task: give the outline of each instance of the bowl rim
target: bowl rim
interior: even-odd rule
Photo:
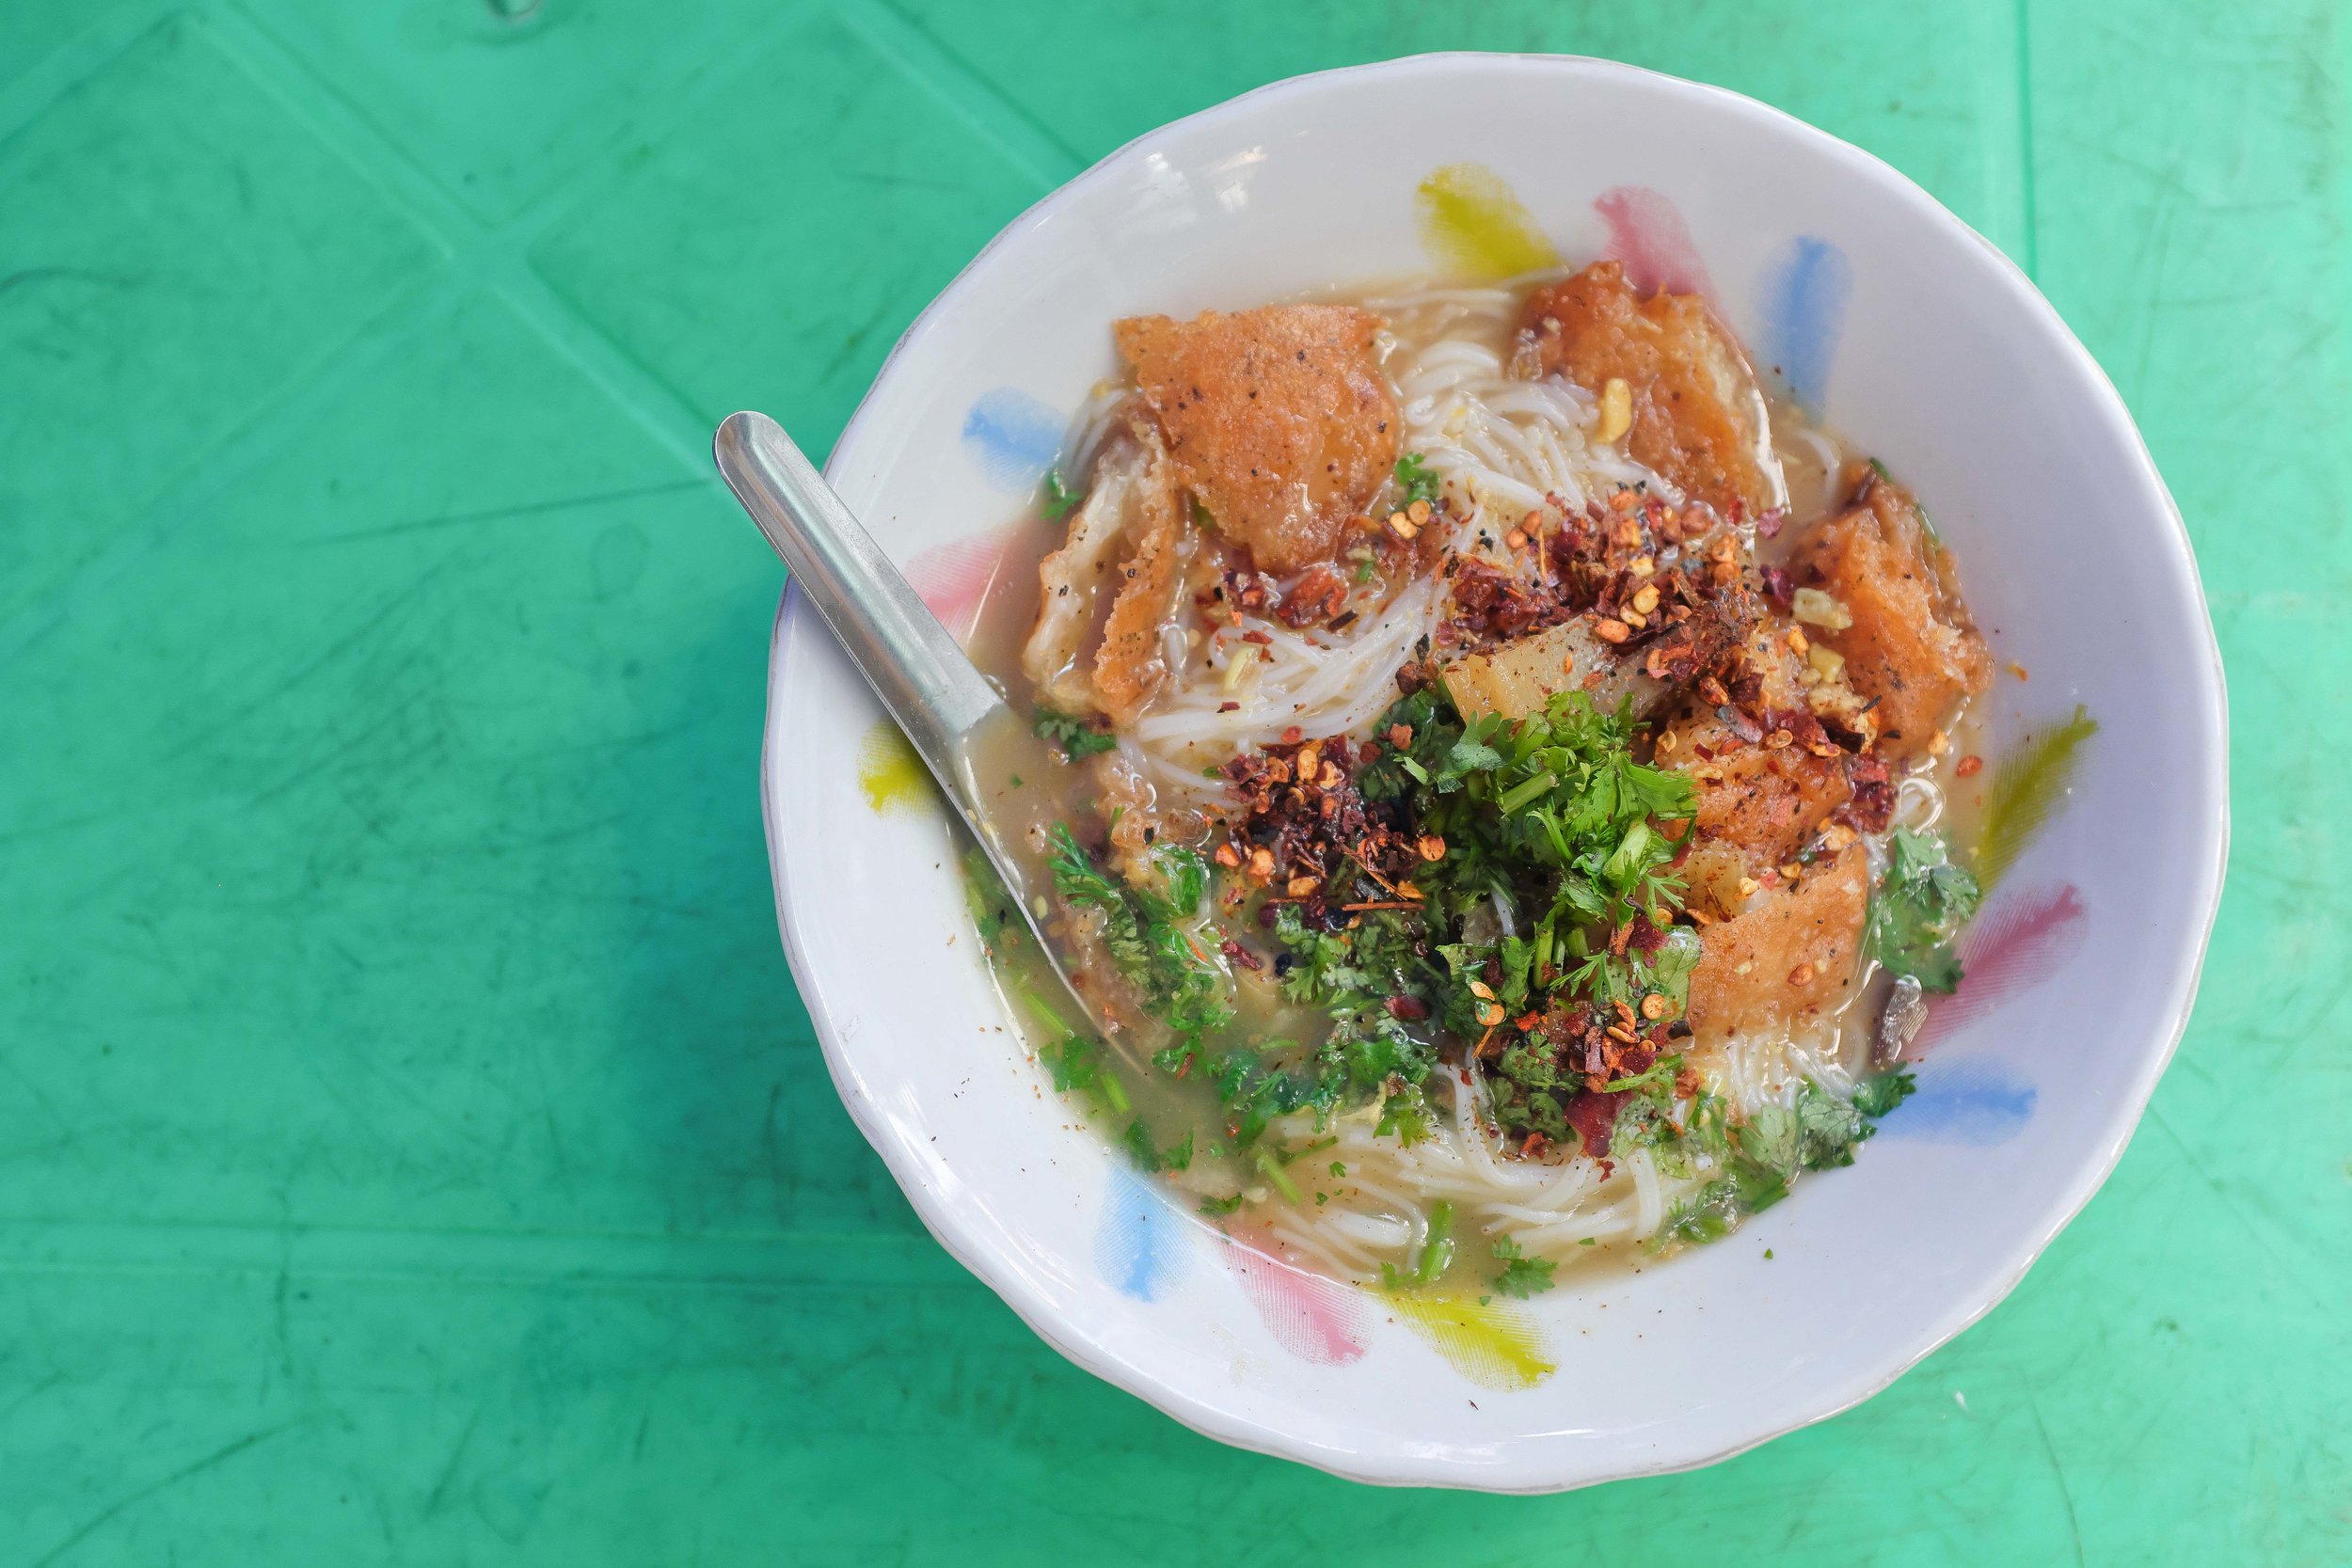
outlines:
[[[896,364],[959,308],[977,270],[1014,237],[1175,132],[1206,128],[1337,78],[1377,78],[1467,67],[1634,80],[1645,90],[1708,102],[1792,132],[1844,166],[1843,173],[1879,182],[1933,230],[1979,245],[1996,261],[1994,278],[2042,328],[2051,349],[2089,373],[2096,413],[2122,434],[2160,504],[2165,563],[2183,578],[2203,639],[2197,716],[2211,722],[2214,744],[2201,761],[2202,784],[2218,806],[2209,855],[2194,871],[2203,905],[2191,960],[2173,982],[2178,1000],[2159,1050],[2144,1054],[2125,1096],[2131,1115],[2107,1144],[2077,1166],[2045,1227],[2022,1234],[2007,1261],[1953,1299],[1954,1307],[1926,1323],[1913,1349],[1728,1440],[1624,1449],[1624,1462],[1563,1469],[1544,1453],[1472,1468],[1445,1454],[1326,1450],[1139,1368],[1078,1331],[1014,1269],[997,1267],[993,1245],[964,1235],[950,1206],[930,1188],[855,1081],[825,985],[802,949],[776,806],[788,632],[811,607],[787,580],[772,626],[760,768],[762,815],[783,947],[838,1095],[932,1237],[1061,1355],[1215,1441],[1298,1462],[1357,1482],[1537,1495],[1703,1468],[1850,1410],[1877,1395],[2001,1304],[2115,1171],[2184,1036],[2192,1013],[2224,885],[2230,837],[2227,687],[2217,637],[2186,525],[2129,410],[2109,376],[2034,282],[2004,251],[1885,160],[1776,107],[1733,90],[1602,57],[1569,54],[1440,51],[1291,75],[1182,117],[1131,138],[1028,206],[990,239],[898,336],[823,465],[829,480],[845,471]]]

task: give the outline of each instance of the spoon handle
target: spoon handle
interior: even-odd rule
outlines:
[[[723,477],[898,724],[995,867],[1022,917],[1080,1010],[1100,1031],[1115,1033],[1116,1025],[1073,980],[1068,961],[1040,924],[1048,907],[1037,881],[1000,829],[974,775],[974,743],[1022,731],[1021,721],[950,637],[820,474],[773,420],[748,410],[728,416],[714,436],[714,457]]]
[[[746,411],[728,416],[714,437],[714,459],[723,478],[946,791],[968,818],[979,815],[963,772],[961,741],[977,724],[1005,709],[1005,704],[783,429],[766,415]]]

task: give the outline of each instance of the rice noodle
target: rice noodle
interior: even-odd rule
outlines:
[[[1406,445],[1478,506],[1513,518],[1552,498],[1576,510],[1621,485],[1645,484],[1670,500],[1680,501],[1678,490],[1614,448],[1587,443],[1597,403],[1590,393],[1560,379],[1517,380],[1509,375],[1506,355],[1518,310],[1518,293],[1510,288],[1426,290],[1366,302],[1391,321],[1390,371],[1403,408]]]
[[[1122,745],[1144,777],[1180,796],[1214,794],[1219,786],[1202,778],[1202,770],[1243,750],[1275,741],[1291,725],[1319,736],[1362,733],[1395,699],[1392,673],[1408,658],[1416,642],[1435,626],[1441,605],[1437,583],[1422,578],[1403,588],[1373,620],[1343,638],[1297,632],[1271,619],[1243,618],[1232,632],[1207,639],[1205,655],[1186,659],[1184,678],[1122,735]],[[1242,680],[1226,682],[1236,657],[1249,661]],[[1263,643],[1242,641],[1243,630],[1263,636]],[[1225,703],[1237,703],[1232,712],[1219,711]]]
[[[1703,1187],[1708,1172],[1678,1176],[1661,1171],[1646,1148],[1617,1162],[1608,1176],[1597,1160],[1580,1158],[1558,1164],[1508,1159],[1486,1117],[1484,1080],[1473,1066],[1466,1078],[1449,1075],[1451,1116],[1427,1137],[1407,1147],[1375,1132],[1377,1116],[1364,1111],[1342,1119],[1325,1135],[1335,1139],[1328,1152],[1348,1173],[1322,1207],[1269,1205],[1258,1211],[1269,1233],[1285,1250],[1344,1275],[1375,1278],[1382,1263],[1399,1267],[1418,1251],[1428,1232],[1424,1209],[1438,1198],[1454,1203],[1461,1243],[1484,1250],[1490,1238],[1508,1234],[1532,1255],[1563,1259],[1590,1255],[1583,1245],[1636,1243],[1656,1233],[1670,1208]]]

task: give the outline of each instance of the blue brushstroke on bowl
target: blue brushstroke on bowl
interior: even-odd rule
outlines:
[[[1762,346],[1765,367],[1777,369],[1793,401],[1816,417],[1822,412],[1852,283],[1852,266],[1841,248],[1825,239],[1803,234],[1792,239],[1766,268],[1761,290],[1764,325]]]
[[[1104,1277],[1128,1297],[1150,1303],[1177,1282],[1184,1271],[1183,1237],[1178,1216],[1155,1189],[1127,1168],[1116,1168],[1104,1204],[1095,1240],[1095,1264]]]
[[[1880,1131],[1885,1137],[1982,1147],[2003,1144],[2017,1134],[2032,1117],[2038,1100],[2038,1089],[2008,1067],[1995,1061],[1939,1062],[1918,1069],[1916,1090],[1883,1120]]]
[[[983,476],[994,487],[1010,494],[1027,494],[1038,486],[1059,452],[1065,420],[1063,415],[1034,397],[1015,388],[999,387],[982,394],[968,410],[960,435],[963,448]]]

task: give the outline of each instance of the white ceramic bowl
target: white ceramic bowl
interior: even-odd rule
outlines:
[[[2117,393],[2050,307],[1998,252],[1887,165],[1773,110],[1728,93],[1597,60],[1448,55],[1308,76],[1258,91],[1140,138],[1020,216],[929,309],[903,338],[831,458],[830,478],[957,631],[999,560],[999,530],[1019,514],[1073,409],[1114,365],[1106,324],[1126,313],[1244,307],[1319,286],[1432,271],[1415,189],[1438,166],[1480,164],[1506,183],[1569,262],[1613,249],[1654,276],[1700,268],[1724,317],[1840,428],[1915,486],[1961,558],[1969,596],[2009,673],[1991,698],[1997,753],[2084,705],[2099,723],[2046,827],[1994,891],[1970,942],[1971,979],[1936,1019],[1917,1093],[1850,1169],[1815,1179],[1727,1240],[1601,1289],[1561,1288],[1523,1307],[1435,1312],[1277,1271],[1164,1200],[1058,1101],[1007,1028],[964,921],[948,819],[926,793],[897,798],[873,700],[808,609],[788,592],[775,629],[763,788],[781,921],[792,966],[845,1103],[938,1239],[1065,1355],[1210,1435],[1367,1481],[1536,1492],[1698,1465],[1852,1406],[1996,1304],[2113,1167],[2185,1024],[2221,879],[2226,831],[2223,679],[2185,530]]]

